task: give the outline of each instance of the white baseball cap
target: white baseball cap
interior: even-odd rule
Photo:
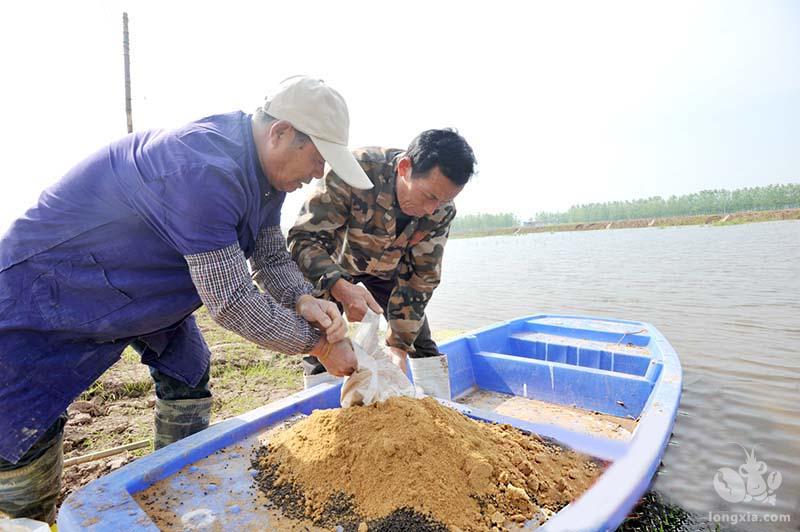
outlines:
[[[274,92],[266,97],[263,108],[264,112],[275,118],[288,121],[299,131],[309,136],[326,162],[343,181],[357,189],[368,189],[374,186],[348,148],[349,128],[349,114],[345,100],[339,93],[319,79],[303,76],[294,76],[284,80]]]

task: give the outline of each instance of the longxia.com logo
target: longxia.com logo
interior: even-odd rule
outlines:
[[[718,495],[724,500],[730,503],[747,503],[753,501],[767,505],[776,506],[776,493],[782,482],[782,474],[778,471],[772,471],[767,475],[768,468],[766,463],[757,459],[754,447],[749,451],[737,443],[742,448],[745,454],[745,461],[737,470],[727,467],[719,468],[714,477],[713,484]]]

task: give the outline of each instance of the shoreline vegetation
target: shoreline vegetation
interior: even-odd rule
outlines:
[[[489,229],[471,230],[458,230],[451,232],[450,237],[454,239],[494,236],[514,236],[533,233],[550,233],[570,231],[583,231],[640,228],[655,227],[660,228],[676,226],[701,225],[723,226],[759,222],[789,220],[800,220],[800,208],[751,211],[713,214],[704,214],[684,216],[652,217],[632,219],[571,223],[519,225]]]
[[[729,190],[721,189],[707,190],[679,196],[673,195],[665,198],[658,196],[629,200],[574,205],[562,212],[538,212],[526,221],[511,212],[466,214],[457,215],[451,226],[451,236],[457,238],[534,233],[628,228],[660,227],[690,225],[731,225],[750,222],[800,219],[800,183],[786,183]]]

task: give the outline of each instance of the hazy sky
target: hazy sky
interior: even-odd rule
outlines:
[[[708,188],[734,188],[800,180],[800,2],[757,1],[751,2],[442,2],[429,0],[422,2],[162,2],[17,2],[6,5],[0,18],[0,92],[2,187],[0,198],[0,232],[36,200],[37,194],[89,153],[125,133],[121,24],[121,11],[130,13],[134,128],[172,127],[206,115],[240,109],[252,111],[277,81],[300,72],[321,77],[345,95],[351,112],[351,145],[405,146],[423,128],[456,126],[477,152],[480,173],[456,201],[461,213],[512,211],[526,217],[542,210],[563,210],[576,203],[686,193]],[[288,197],[283,222],[293,221],[305,190]]]

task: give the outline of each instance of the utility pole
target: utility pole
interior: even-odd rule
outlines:
[[[125,104],[127,119],[127,132],[130,133],[133,131],[132,115],[131,96],[130,69],[129,37],[128,28],[128,16],[126,12],[123,12],[123,41],[124,63],[125,87]]]

